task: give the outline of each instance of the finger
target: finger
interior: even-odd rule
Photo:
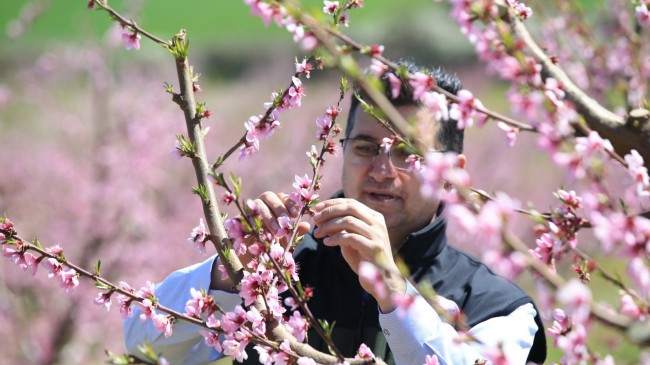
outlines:
[[[284,205],[286,210],[288,211],[290,217],[294,218],[298,216],[300,212],[300,208],[299,204],[292,200],[288,194],[282,193],[278,193],[277,195]]]
[[[313,218],[317,226],[321,225],[325,222],[339,217],[348,216],[353,216],[367,224],[371,224],[378,219],[383,219],[382,215],[359,202],[353,199],[333,199],[317,204],[318,208]]]
[[[366,223],[351,215],[345,215],[347,216],[338,217],[325,221],[317,222],[317,227],[314,231],[314,237],[321,238],[338,234],[344,231],[361,235],[365,237],[369,237],[369,227]]]
[[[277,221],[280,216],[288,216],[288,212],[282,200],[274,192],[265,192],[258,197],[254,202],[258,208],[260,213],[260,218],[264,226],[274,234],[280,229],[280,227]]]
[[[308,233],[311,227],[311,225],[307,222],[299,222],[298,224],[297,231],[298,235],[302,236]]]
[[[364,246],[363,241],[368,241],[365,238],[357,234],[352,233],[345,231],[323,238],[323,243],[327,246],[355,247]]]

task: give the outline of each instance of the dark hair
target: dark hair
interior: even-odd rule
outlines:
[[[409,61],[400,60],[397,64],[404,67],[411,75],[420,72],[433,77],[439,87],[455,95],[461,88],[460,80],[456,76],[447,74],[444,70],[439,67],[431,68],[420,67]],[[445,121],[440,121],[440,126],[437,132],[437,137],[444,150],[449,151],[453,151],[459,153],[463,153],[464,129],[457,129],[457,121],[450,119]],[[402,82],[400,93],[396,99],[391,98],[387,72],[382,75],[381,81],[384,92],[394,106],[411,105],[420,105],[419,101],[413,100],[413,90],[408,82]],[[360,103],[356,96],[352,93],[351,102],[345,134],[348,138],[355,122],[355,115]],[[362,98],[366,97],[362,91],[358,91]]]

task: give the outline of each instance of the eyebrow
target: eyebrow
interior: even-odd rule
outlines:
[[[376,138],[372,136],[365,134],[358,134],[358,135],[351,137],[348,138],[355,139],[359,139],[366,140],[372,142],[378,143]]]

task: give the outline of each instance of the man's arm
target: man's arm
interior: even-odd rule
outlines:
[[[445,323],[425,299],[420,296],[412,285],[407,283],[407,294],[416,295],[416,300],[406,313],[402,314],[397,310],[387,313],[380,313],[379,317],[380,323],[397,364],[423,364],[426,356],[436,354],[441,364],[473,364],[478,357],[487,358],[487,352],[496,350],[498,346],[502,346],[503,353],[507,358],[510,364],[526,364],[526,360],[532,347],[535,334],[538,329],[534,319],[536,312],[532,304],[524,304],[507,316],[495,317],[478,324],[471,328],[468,333],[482,343],[474,341],[464,342],[459,333],[449,324]]]
[[[179,320],[174,323],[172,336],[166,338],[163,333],[155,329],[151,320],[141,322],[139,316],[141,311],[134,306],[134,315],[124,321],[124,334],[127,351],[132,354],[140,354],[137,348],[140,344],[149,343],[152,347],[155,353],[159,353],[173,364],[191,365],[196,364],[203,364],[219,359],[221,355],[205,344],[197,326],[185,321]],[[209,290],[211,282],[211,274],[216,255],[212,257],[201,263],[176,271],[171,274],[155,288],[155,294],[161,304],[180,313],[185,313],[185,303],[191,298],[190,288]],[[226,311],[232,310],[241,300],[237,294],[213,290],[209,293],[214,297],[220,307]]]

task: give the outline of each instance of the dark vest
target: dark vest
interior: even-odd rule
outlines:
[[[490,318],[508,315],[525,303],[533,303],[531,298],[516,285],[497,275],[475,258],[447,244],[444,219],[438,218],[422,230],[411,234],[398,253],[410,269],[413,281],[419,282],[424,279],[431,283],[437,294],[455,302],[466,317],[467,324],[471,327]],[[308,304],[316,318],[324,319],[331,323],[336,322],[333,337],[334,342],[344,355],[353,357],[360,344],[364,343],[372,349],[374,354],[383,358],[390,363],[395,363],[378,322],[378,306],[375,300],[361,288],[357,276],[349,267],[341,255],[338,247],[327,247],[308,234],[295,253],[303,286],[308,285],[314,287],[314,295]],[[543,363],[546,357],[546,343],[543,324],[538,314],[535,318],[538,328],[528,360],[535,363]],[[327,351],[327,347],[315,332],[311,330],[308,343],[323,351]]]

